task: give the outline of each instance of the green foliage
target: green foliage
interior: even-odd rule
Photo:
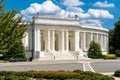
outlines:
[[[114,44],[113,42],[113,48],[114,46],[115,50],[120,49],[120,45],[119,47],[120,41],[120,20],[118,20],[115,24],[114,32],[113,36],[113,40]]]
[[[116,56],[120,57],[120,50],[118,49],[116,50],[115,51]]]
[[[25,55],[25,51],[22,41],[20,41],[16,43],[15,42],[14,46],[12,46],[8,52],[4,54],[4,59],[6,59],[12,62],[21,61],[25,61],[26,59]]]
[[[101,46],[97,43],[93,41],[90,43],[90,46],[88,52],[88,57],[91,58],[101,58],[102,57]]]
[[[120,77],[120,70],[116,70],[114,73],[114,74],[116,77]]]
[[[114,48],[113,46],[109,46],[109,52],[110,54],[114,54],[115,53]]]
[[[88,71],[85,72],[81,74],[89,77],[89,79],[82,79],[85,80],[116,80],[114,78],[107,76],[101,74]]]
[[[102,56],[104,56],[104,59],[117,59],[116,55],[114,54],[107,54]]]
[[[72,72],[81,73],[84,71],[80,70],[75,70]]]
[[[113,43],[113,38],[114,30],[109,30],[109,46],[113,46],[114,42]]]
[[[23,71],[19,72],[11,71],[0,71],[0,77],[7,80],[30,80],[31,77],[31,79],[40,80],[48,79],[53,80],[115,80],[114,78],[104,75],[101,74],[88,71],[86,72],[83,71],[78,73],[79,72],[62,71],[64,72],[58,71]]]
[[[117,50],[120,50],[120,45],[119,47],[120,41],[120,18],[115,24],[114,23],[115,27],[114,29],[109,31],[109,45],[113,47],[109,47],[110,51],[109,49],[109,53],[116,54],[118,56],[120,56],[118,51],[116,53],[116,49]]]
[[[27,29],[27,24],[24,24],[22,20],[22,17],[19,17],[15,18],[15,17],[18,12],[17,10],[11,10],[7,11],[4,9],[5,5],[4,0],[0,0],[0,54],[4,54],[10,50],[11,48],[12,47],[19,41],[24,37],[24,34]]]

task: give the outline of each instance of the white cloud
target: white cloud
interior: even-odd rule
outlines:
[[[98,1],[98,2],[95,3],[94,6],[101,7],[113,7],[116,6],[112,3],[108,3],[107,1],[103,2]]]
[[[14,18],[21,17],[21,15],[20,14],[16,14],[14,17]]]
[[[31,4],[30,7],[29,7],[26,9],[21,11],[20,16],[21,15],[25,16],[23,18],[23,20],[28,21],[29,21],[33,18],[31,17],[37,14],[38,11],[40,15],[49,16],[60,17],[64,17],[62,18],[67,17],[65,18],[70,17],[74,18],[76,14],[77,15],[78,15],[79,18],[81,22],[81,24],[89,24],[99,26],[101,26],[101,22],[98,20],[94,20],[90,18],[95,18],[93,19],[97,18],[98,19],[103,18],[108,19],[106,18],[110,19],[115,17],[106,10],[104,10],[100,9],[102,10],[96,9],[90,9],[86,12],[81,8],[80,7],[70,6],[65,9],[67,10],[62,9],[51,1],[52,0],[49,0],[45,1],[45,2],[41,4],[35,3]],[[74,1],[78,1],[80,0],[76,0]],[[15,15],[18,16],[19,16],[19,15]],[[75,0],[71,0],[73,1]]]
[[[53,2],[48,0],[49,1],[44,2],[41,6],[41,11],[39,12],[43,13],[47,13],[47,14],[59,12],[61,9],[60,7],[56,6]]]
[[[81,24],[85,25],[83,24],[87,25],[91,25],[101,27],[102,27],[101,23],[102,24],[100,20],[93,19],[89,19],[87,20],[81,20],[80,23]]]
[[[88,13],[84,13],[84,10],[80,8],[76,7],[67,7],[66,11],[65,11],[68,15],[68,17],[75,17],[75,15],[78,15],[78,17],[83,19],[84,18],[90,18],[90,15]]]
[[[84,10],[80,8],[76,7],[67,7],[67,9],[66,10],[70,12],[80,12],[78,13],[84,12]]]
[[[111,14],[110,14],[108,10],[106,10],[100,9],[102,10],[96,9],[89,9],[88,12],[93,18],[107,18],[111,19],[115,17]]]
[[[48,0],[46,1],[45,2],[41,4],[35,3],[31,4],[30,7],[26,8],[28,9],[23,10],[20,12],[22,16],[23,14],[25,18],[23,19],[27,19],[30,20],[30,19],[33,15],[37,14],[38,11],[40,14],[45,14],[49,15],[56,14],[60,12],[61,12],[61,8],[53,3],[52,1]]]
[[[66,6],[71,6],[69,7],[76,6],[83,5],[85,4],[81,1],[77,0],[64,0],[64,3],[62,3]]]
[[[24,15],[28,15],[37,14],[35,13],[40,12],[41,8],[41,5],[37,3],[34,3],[30,5],[31,6],[26,9],[21,11],[21,14]]]

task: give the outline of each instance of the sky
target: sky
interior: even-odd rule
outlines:
[[[19,13],[15,17],[23,15],[23,20],[26,21],[31,21],[33,16],[37,15],[38,12],[40,16],[49,16],[53,17],[70,18],[74,18],[76,14],[77,15],[78,15],[79,20],[80,24],[85,25],[83,24],[89,25],[93,25],[99,27],[103,27],[109,29],[113,29],[114,27],[114,23],[118,21],[120,17],[120,0],[8,0],[8,1],[5,8],[7,9],[5,10],[15,9],[19,10]]]

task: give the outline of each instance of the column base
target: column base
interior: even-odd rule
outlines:
[[[44,55],[42,52],[38,51],[34,51],[33,58],[34,59],[43,57]]]

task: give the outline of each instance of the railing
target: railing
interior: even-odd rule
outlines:
[[[79,56],[79,52],[75,51],[76,52],[71,52],[72,56],[73,55],[77,60]]]
[[[53,60],[55,59],[55,56],[53,54],[53,52],[52,54],[49,50],[47,51]]]

